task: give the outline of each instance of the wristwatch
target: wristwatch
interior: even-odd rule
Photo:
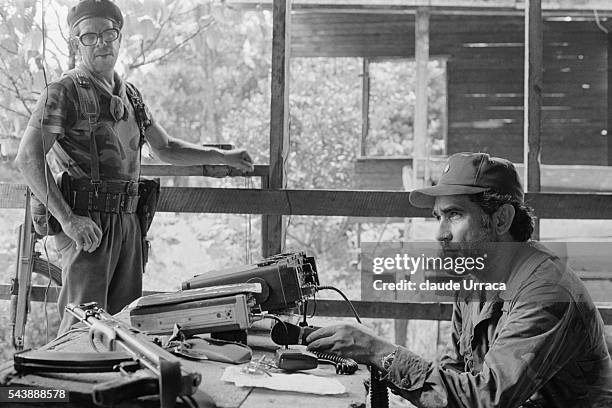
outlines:
[[[396,348],[394,351],[382,357],[381,361],[381,365],[382,369],[386,372],[388,372],[390,367],[392,364],[397,352],[400,348]]]

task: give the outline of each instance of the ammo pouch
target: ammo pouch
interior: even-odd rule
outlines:
[[[147,239],[147,233],[150,227],[157,208],[158,201],[160,193],[160,178],[150,179],[145,179],[141,178],[139,181],[138,191],[140,196],[136,212],[141,228],[142,238],[143,264],[146,264],[148,258],[150,243]]]
[[[62,230],[60,223],[51,213],[46,210],[45,205],[37,196],[31,193],[30,207],[33,226],[36,233],[42,236],[51,236],[59,234]],[[66,201],[67,201],[70,194],[71,184],[70,176],[65,172],[58,175],[56,182]]]

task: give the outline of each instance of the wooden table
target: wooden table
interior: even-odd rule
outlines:
[[[248,408],[274,407],[309,408],[345,408],[365,406],[365,389],[362,381],[370,375],[363,365],[354,375],[336,375],[333,365],[322,365],[317,369],[307,371],[316,375],[338,379],[347,390],[344,394],[335,396],[325,396],[293,392],[283,392],[259,388],[237,387],[231,383],[221,381],[221,375],[228,364],[208,361],[199,361],[183,360],[183,367],[188,371],[196,371],[202,374],[202,382],[194,397],[201,408],[207,407]],[[81,402],[89,398],[92,386],[96,383],[117,378],[118,373],[98,373],[92,374],[56,373],[18,375],[14,372],[12,362],[6,362],[0,366],[0,385],[18,387],[22,386],[71,389],[71,398],[78,402],[56,404],[57,407],[66,408],[89,406],[94,405]],[[86,332],[79,332],[51,342],[42,348],[49,350],[79,352],[92,351]],[[154,407],[159,406],[157,399],[151,398],[142,398],[115,406],[118,407]],[[266,352],[254,348],[254,358]],[[55,405],[44,403],[39,407],[50,408]],[[16,407],[25,408],[25,404],[15,404]],[[177,403],[177,407],[187,406]]]

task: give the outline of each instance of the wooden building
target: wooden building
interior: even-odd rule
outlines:
[[[290,58],[355,57],[364,59],[364,78],[368,76],[368,62],[399,58],[414,59],[417,46],[416,21],[418,13],[426,13],[428,30],[426,34],[428,58],[443,60],[446,66],[447,106],[445,153],[450,154],[462,151],[482,151],[508,158],[516,163],[523,163],[524,143],[524,121],[525,31],[524,2],[516,0],[460,0],[452,2],[439,0],[386,1],[380,0],[349,0],[337,1],[297,0],[292,2],[293,11],[290,22]],[[542,191],[612,191],[612,139],[609,128],[612,96],[608,86],[610,78],[610,36],[612,3],[603,1],[542,0],[542,78],[541,137]],[[355,164],[357,189],[403,190],[402,167],[412,165],[412,157],[395,158],[362,157]],[[233,0],[244,7],[271,7],[271,1]],[[369,112],[369,81],[364,80],[363,113]],[[364,117],[362,144],[367,142],[368,118]],[[434,160],[432,178],[435,182],[438,171]]]
[[[524,50],[525,34],[524,1],[514,0],[412,0],[408,1],[380,0],[294,0],[291,24],[291,57],[360,57],[366,59],[415,58],[415,24],[417,9],[427,11],[429,22],[428,39],[429,57],[446,60],[448,106],[447,141],[446,152],[450,154],[461,151],[479,150],[506,157],[515,162],[523,162],[523,146]],[[543,27],[542,163],[561,165],[592,165],[607,166],[612,164],[612,141],[609,129],[611,96],[608,87],[610,38],[607,33],[612,12],[612,3],[600,0],[542,0]],[[252,0],[233,0],[240,5],[269,7],[272,2]]]
[[[524,18],[514,15],[477,15],[433,14],[430,19],[430,57],[445,59],[447,72],[448,120],[447,153],[480,150],[521,162],[523,155]],[[608,81],[608,53],[610,40],[592,18],[579,18],[569,16],[544,18],[544,78],[542,117],[542,162],[548,164],[571,164],[612,165],[610,137],[608,133],[609,108]],[[340,12],[295,14],[293,24],[292,57],[361,57],[366,58],[415,57],[415,16],[410,14],[375,14]]]

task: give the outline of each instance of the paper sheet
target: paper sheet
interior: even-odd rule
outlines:
[[[346,392],[345,387],[336,378],[323,377],[302,373],[280,373],[270,372],[271,376],[263,374],[250,374],[242,372],[243,365],[237,366],[230,366],[226,368],[221,378],[223,381],[232,382],[241,387],[256,387],[265,388],[282,391],[288,391],[324,395],[331,395],[342,394]]]

